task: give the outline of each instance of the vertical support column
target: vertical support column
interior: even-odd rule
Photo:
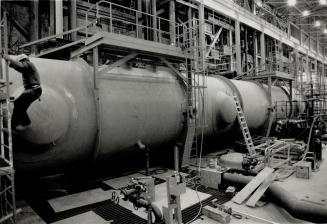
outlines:
[[[190,41],[186,43],[188,45],[185,47],[189,47],[194,44],[190,42],[193,41],[193,18],[194,14],[192,9],[190,6],[188,9],[188,35],[187,33],[188,37],[187,36],[186,40]]]
[[[158,33],[157,30],[157,20],[156,11],[157,13],[156,4],[156,0],[152,0],[152,20],[153,36],[153,41],[157,42],[158,39],[157,34]]]
[[[77,5],[76,0],[71,0],[70,3],[70,29],[75,29],[77,26]],[[71,40],[75,41],[76,39],[77,41],[77,32],[73,32],[71,35]]]
[[[176,34],[175,23],[176,19],[175,14],[175,0],[170,0],[169,3],[169,14],[170,26],[169,31],[170,29],[170,44],[175,46],[176,44]]]
[[[228,40],[229,44],[228,43],[229,47],[231,47],[233,46],[233,38],[232,34],[233,36],[232,30],[228,30],[228,34],[229,36]],[[235,71],[234,60],[233,54],[231,54],[230,58],[229,56],[230,60],[230,71]]]
[[[307,51],[306,57],[305,61],[306,60],[305,67],[306,79],[305,77],[306,82],[310,81],[310,76],[311,78],[309,67],[309,58],[308,53]]]
[[[4,13],[3,18],[3,31],[4,37],[3,42],[3,50],[5,54],[8,54],[8,26],[7,13]],[[5,79],[7,83],[6,84],[6,92],[8,96],[9,97],[10,97],[10,93],[9,76],[9,65],[7,61],[5,61]],[[2,43],[0,43],[1,44],[2,46]],[[1,35],[1,31],[0,33]]]
[[[242,75],[241,55],[241,51],[240,34],[240,23],[237,19],[235,22],[235,41],[236,41],[235,45],[236,61],[236,67],[237,75]]]
[[[63,1],[61,0],[56,0],[55,3],[55,34],[59,34],[63,32]]]
[[[146,30],[146,32],[145,39],[147,40],[151,40],[152,31],[151,26],[151,24],[152,20],[150,14],[151,16],[151,6],[150,1],[152,0],[144,0],[145,6],[144,4],[145,8],[145,12],[148,13],[144,15]]]
[[[55,33],[55,1],[49,1],[50,6],[49,17],[50,21],[49,36],[52,35],[56,34]]]
[[[293,52],[294,56],[293,54],[294,62],[294,70],[293,75],[295,83],[295,88],[299,87],[298,86],[298,75],[300,75],[302,74],[299,74],[299,70],[300,66],[299,61],[299,54],[297,49],[295,47]]]
[[[258,51],[257,34],[256,36],[257,32],[258,31],[254,31],[253,38],[253,45],[254,43],[253,49],[254,53],[253,54],[253,61],[254,71],[256,75],[258,71],[258,56],[257,58]]]
[[[305,68],[306,66],[304,64],[304,56],[301,56],[301,65],[300,69],[301,67],[300,80],[300,93],[303,94],[303,75],[304,71],[303,70],[307,69]]]
[[[319,86],[319,81],[318,68],[318,64],[317,55],[315,59],[314,59],[315,75],[314,85],[315,87]]]
[[[293,99],[294,101],[293,96],[293,81],[291,80],[289,80],[290,92],[290,103],[291,101],[290,106],[290,115],[289,113],[290,119],[293,113]]]
[[[139,25],[142,25],[142,22],[139,20],[142,19],[142,14],[140,13],[136,13],[136,38],[138,38],[142,37],[142,27]],[[143,12],[142,11],[142,0],[137,0],[137,11]]]
[[[261,32],[260,37],[260,44],[261,60],[261,65],[260,63],[261,70],[265,70],[266,56],[265,38],[265,36],[264,32]]]
[[[244,26],[245,30],[244,38],[245,48],[244,57],[245,55],[244,59],[244,63],[245,73],[248,73],[249,69],[248,68],[248,48],[249,50],[248,44],[249,46],[248,41],[248,30],[247,26]]]
[[[278,53],[279,63],[278,63],[279,65],[279,71],[283,72],[283,62],[282,58],[283,60],[283,56],[282,41],[280,40],[277,41],[278,43],[277,42],[278,46],[279,53],[278,51],[279,55]]]
[[[199,61],[201,65],[200,64],[200,69],[205,70],[205,63],[204,65],[206,49],[205,36],[204,25],[205,27],[204,9],[204,5],[202,0],[200,5],[199,3],[199,38],[200,56],[200,61]]]
[[[32,25],[33,23],[33,28],[32,36],[31,40],[38,40],[39,38],[39,2],[38,0],[34,0],[33,2],[32,0],[33,16],[33,20]],[[38,47],[35,45],[33,45],[32,52],[36,54],[38,54]]]

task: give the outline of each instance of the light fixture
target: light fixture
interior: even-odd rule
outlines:
[[[316,20],[314,24],[315,27],[320,27],[321,26],[321,22],[318,20]]]
[[[288,2],[287,2],[289,6],[295,6],[296,2],[296,0],[288,0]]]
[[[257,0],[256,3],[258,7],[262,7],[263,5],[261,0]]]
[[[327,0],[319,0],[319,3],[322,5],[327,5]]]
[[[310,13],[311,12],[307,10],[303,10],[305,11],[302,11],[302,16],[308,16]]]
[[[327,29],[326,27],[323,31],[324,34],[327,34]]]

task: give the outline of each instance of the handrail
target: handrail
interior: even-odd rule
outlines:
[[[101,3],[105,3],[110,5],[119,7],[120,8],[132,11],[136,13],[138,13],[153,17],[160,18],[160,20],[163,20],[167,22],[171,22],[170,20],[154,15],[148,13],[133,9],[117,4],[110,2],[106,0],[102,0],[98,2],[94,5],[98,5],[98,7]],[[99,9],[96,10],[99,11]],[[175,21],[174,23],[176,23]]]
[[[162,30],[161,29],[161,22],[164,22],[168,24],[174,23],[174,27],[176,27],[177,22],[173,22],[169,20],[156,15],[152,15],[152,14],[133,9],[117,4],[110,2],[106,0],[101,0],[92,6],[86,11],[85,15],[85,19],[86,23],[88,22],[90,15],[91,10],[96,10],[92,12],[96,14],[95,15],[96,19],[101,18],[106,18],[110,20],[110,23],[109,32],[113,32],[113,27],[112,22],[115,21],[119,21],[124,23],[127,24],[135,25],[137,29],[136,30],[136,35],[138,39],[138,28],[142,28],[150,30],[159,34],[159,38],[158,39],[160,43],[161,38],[160,34],[169,34],[169,32]],[[114,18],[113,13],[113,8],[116,8],[127,10],[137,17],[140,15],[149,17],[153,20],[154,19],[156,19],[158,26],[158,28],[144,25],[123,20],[116,18]],[[102,15],[98,12],[102,10],[98,7],[102,4],[102,5],[105,4],[109,5],[109,16]],[[87,29],[86,31],[86,37],[88,36]],[[138,18],[135,19],[138,20]]]
[[[155,31],[159,31],[163,33],[170,34],[170,32],[161,30],[157,28],[154,28],[150,27],[140,24],[136,24],[132,22],[127,21],[120,19],[113,19],[116,21],[124,22],[126,24],[136,25],[138,27],[147,28]],[[100,16],[97,18],[104,18],[111,19],[111,17],[107,16]]]
[[[37,40],[21,45],[20,48],[24,48],[28,46],[34,45],[38,43],[43,42],[47,40],[48,40],[61,36],[69,34],[80,30],[84,29],[93,24],[94,23],[90,23],[90,24],[83,26],[78,27],[74,29],[69,30],[61,33],[50,36]]]

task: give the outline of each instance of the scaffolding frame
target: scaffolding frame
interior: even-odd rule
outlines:
[[[15,186],[13,160],[12,137],[11,127],[10,94],[9,71],[7,62],[5,62],[5,72],[3,72],[3,67],[1,62],[0,65],[1,87],[6,89],[1,92],[0,103],[0,142],[1,146],[0,161],[0,223],[15,223],[16,219],[16,209]],[[0,52],[5,52],[3,53],[8,54],[8,47],[7,16],[6,12],[5,12],[1,21],[0,38]],[[2,17],[0,11],[0,19]],[[0,9],[1,7],[1,0],[0,2]]]

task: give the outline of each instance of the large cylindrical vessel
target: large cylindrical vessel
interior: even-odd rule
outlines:
[[[135,145],[139,141],[154,150],[178,141],[184,128],[187,99],[185,87],[167,67],[161,67],[146,69],[117,67],[105,73],[100,72],[98,79],[98,85],[94,88],[92,68],[83,60],[65,61],[30,58],[40,72],[43,93],[39,101],[35,101],[28,110],[32,123],[27,129],[14,135],[14,155],[16,167],[28,171],[44,171],[56,168],[63,168],[79,162],[91,162],[113,158],[127,162],[134,159],[131,153],[136,149]],[[269,103],[267,92],[267,86],[245,81],[233,81],[220,77],[208,77],[206,92],[207,103],[205,110],[208,125],[204,131],[205,139],[212,140],[217,140],[236,128],[236,110],[232,95],[236,94],[240,98],[248,124],[251,129],[258,129],[267,124]],[[22,92],[21,74],[10,68],[10,77],[13,84],[11,88],[12,95],[17,96]],[[289,95],[281,87],[272,87],[273,101],[289,101]]]

